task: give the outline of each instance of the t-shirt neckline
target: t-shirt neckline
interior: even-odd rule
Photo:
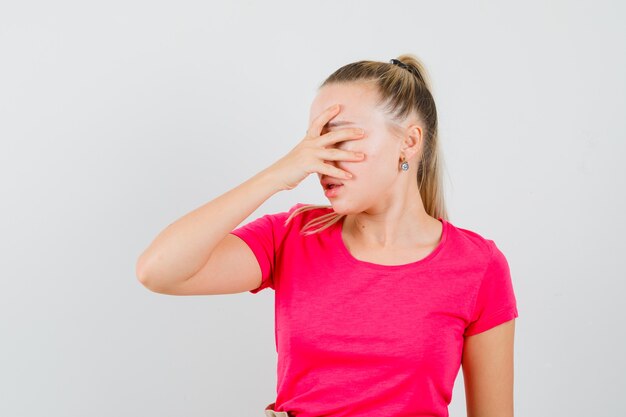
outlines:
[[[441,251],[446,242],[448,233],[449,225],[447,221],[441,217],[436,218],[442,223],[442,233],[438,245],[425,257],[417,261],[405,264],[391,265],[386,265],[374,263],[357,259],[350,253],[343,240],[342,235],[343,224],[345,219],[345,215],[341,220],[336,223],[336,226],[333,231],[333,237],[340,251],[346,260],[355,265],[368,268],[380,270],[394,270],[409,269],[421,266],[428,263],[433,258]]]

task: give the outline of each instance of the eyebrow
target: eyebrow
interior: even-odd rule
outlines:
[[[354,122],[348,121],[332,121],[327,123],[327,127],[333,127],[345,125],[354,124]]]

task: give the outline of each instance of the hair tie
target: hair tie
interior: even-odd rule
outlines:
[[[411,67],[408,65],[396,59],[391,59],[389,62],[392,64],[399,66],[411,72],[412,72]]]

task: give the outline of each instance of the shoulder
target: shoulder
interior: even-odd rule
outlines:
[[[477,231],[466,228],[460,227],[448,222],[448,243],[451,248],[453,253],[470,259],[474,262],[487,265],[496,254],[501,253],[496,245],[494,240]]]

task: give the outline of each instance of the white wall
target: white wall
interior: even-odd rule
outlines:
[[[137,257],[162,227],[242,182],[289,151],[306,132],[309,107],[321,81],[340,66],[361,59],[387,61],[406,51],[423,58],[432,77],[446,165],[446,192],[452,223],[495,239],[510,263],[520,314],[516,325],[515,416],[610,416],[625,410],[619,399],[625,388],[624,287],[626,84],[624,4],[616,1],[444,2],[260,2],[122,1],[4,1],[0,6],[0,250],[0,416],[260,416],[275,394],[276,364],[273,328],[273,292],[205,297],[175,297],[150,293],[134,276]],[[247,220],[282,210],[295,202],[328,203],[314,175],[294,190],[275,195]],[[465,416],[462,374],[458,375],[450,408],[451,416]]]

